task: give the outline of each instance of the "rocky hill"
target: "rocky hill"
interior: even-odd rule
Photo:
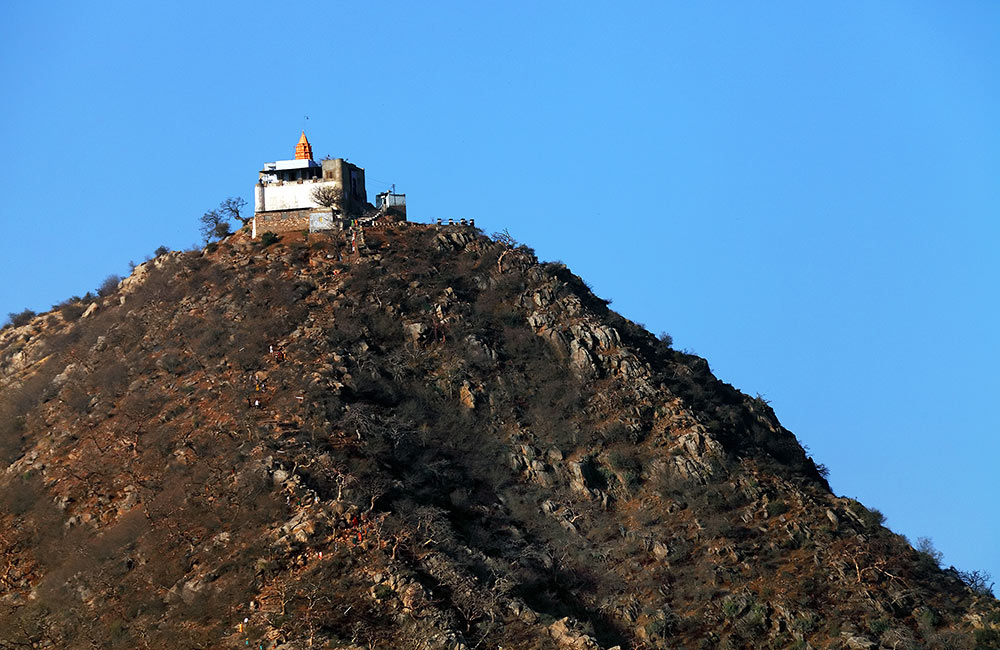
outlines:
[[[355,253],[347,236],[288,235],[268,247],[238,234],[201,252],[168,253],[136,268],[115,292],[89,303],[72,303],[0,333],[0,648],[17,648],[506,648],[1000,648],[1000,608],[988,591],[883,527],[880,513],[831,493],[823,473],[765,403],[713,378],[706,360],[683,353],[612,311],[561,263],[538,263],[530,249],[468,229],[405,225],[362,233]]]

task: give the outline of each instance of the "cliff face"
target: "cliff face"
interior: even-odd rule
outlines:
[[[1000,635],[998,605],[881,526],[879,514],[831,493],[821,473],[768,406],[714,379],[705,360],[680,352],[613,312],[563,265],[538,263],[529,249],[489,239],[464,228],[401,227],[365,233],[355,254],[348,239],[291,236],[265,249],[238,234],[205,253],[170,253],[142,266],[83,317],[79,308],[40,316],[25,326],[0,331],[0,490],[0,648],[333,647],[356,648],[989,648]]]

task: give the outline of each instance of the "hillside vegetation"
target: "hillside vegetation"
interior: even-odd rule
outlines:
[[[715,379],[706,360],[681,352],[614,312],[561,263],[539,263],[530,249],[465,228],[405,225],[362,233],[356,254],[346,236],[287,235],[269,247],[236,234],[202,252],[168,253],[140,266],[92,308],[52,311],[0,331],[0,649],[17,648],[519,648],[939,648],[1000,648],[1000,607],[989,593],[882,526],[881,514],[831,493],[823,473],[766,404]]]

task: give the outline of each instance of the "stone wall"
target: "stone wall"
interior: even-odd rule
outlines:
[[[350,163],[342,159],[336,159],[322,160],[323,179],[324,183],[332,184],[336,187],[341,198],[339,207],[342,214],[353,215],[363,214],[367,206],[367,197],[365,183],[364,169]],[[353,176],[354,182],[352,186],[351,180]]]
[[[309,230],[310,214],[314,211],[313,207],[305,209],[258,213],[255,215],[257,220],[257,231],[258,237],[264,232],[272,232],[276,233]]]

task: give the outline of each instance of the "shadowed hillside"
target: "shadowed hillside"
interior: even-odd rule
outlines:
[[[705,360],[679,351],[614,312],[563,265],[539,263],[530,249],[466,229],[405,226],[362,233],[356,254],[345,236],[289,235],[267,247],[239,233],[201,253],[168,253],[140,266],[116,290],[88,305],[71,305],[0,332],[0,467],[0,648],[500,648],[1000,648],[1000,609],[983,585],[947,569],[882,526],[882,515],[831,493],[823,473],[765,403],[715,379]]]

